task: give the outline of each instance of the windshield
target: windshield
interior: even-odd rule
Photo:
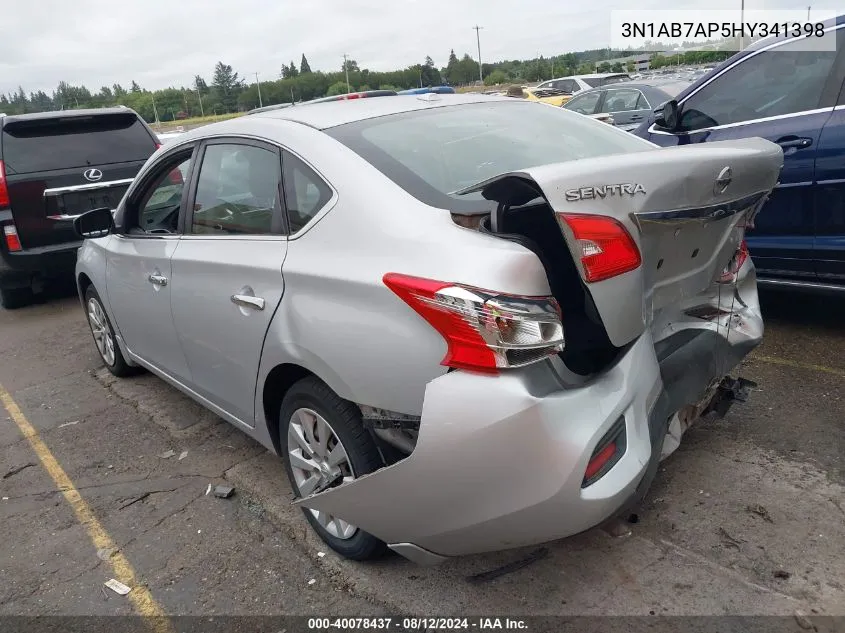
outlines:
[[[471,212],[490,209],[492,205],[477,193],[457,197],[451,193],[500,174],[541,165],[606,155],[650,150],[653,146],[644,140],[578,114],[543,104],[513,100],[433,108],[369,119],[332,128],[325,132],[354,151],[415,197],[429,205],[461,212]]]

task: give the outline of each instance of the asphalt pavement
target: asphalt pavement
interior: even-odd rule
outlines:
[[[534,555],[536,547],[451,560],[437,567],[420,567],[395,555],[368,565],[339,560],[315,537],[298,509],[290,507],[291,493],[279,458],[150,374],[117,380],[102,369],[76,296],[57,295],[36,306],[0,315],[0,452],[0,612],[1,616],[163,614],[170,616],[271,615],[499,614],[504,615],[785,615],[845,615],[845,301],[794,295],[764,295],[765,343],[743,364],[740,374],[759,383],[748,403],[735,406],[725,419],[701,423],[689,430],[679,450],[663,463],[648,501],[632,522],[615,530],[597,529],[550,545],[537,561],[484,582],[471,582],[470,577]],[[226,499],[207,494],[209,483],[235,486],[235,495]],[[133,591],[126,597],[103,586],[111,578],[122,579]]]

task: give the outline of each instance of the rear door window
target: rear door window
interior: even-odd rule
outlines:
[[[7,172],[20,174],[146,160],[156,149],[154,140],[136,114],[130,112],[102,115],[57,117],[53,118],[10,121],[3,127],[2,142],[3,156]]]
[[[283,158],[284,166],[284,183],[286,204],[291,235],[298,232],[315,217],[320,210],[327,204],[332,197],[332,190],[314,171],[300,159],[286,151]]]

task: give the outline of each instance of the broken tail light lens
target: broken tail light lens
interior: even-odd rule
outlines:
[[[22,246],[16,227],[12,224],[3,226],[4,238],[8,252],[17,252],[22,250]]]
[[[519,367],[539,361],[562,350],[565,344],[559,306],[553,297],[525,297],[492,292],[468,286],[392,273],[387,273],[383,279],[384,283],[443,336],[449,348],[441,364],[454,368],[496,374],[500,368]]]
[[[723,271],[718,281],[720,283],[731,283],[735,282],[739,271],[749,256],[749,252],[745,240],[743,240],[729,263]]]
[[[583,267],[586,281],[592,283],[605,280],[636,269],[641,265],[641,257],[638,247],[624,226],[615,219],[606,216],[559,213],[559,220],[568,226],[578,243],[580,259]]]

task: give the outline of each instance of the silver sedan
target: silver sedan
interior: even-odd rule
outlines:
[[[421,95],[322,103],[266,112],[189,131],[157,151],[140,172],[116,211],[97,209],[75,219],[75,229],[86,239],[78,254],[77,283],[98,351],[110,372],[123,377],[145,368],[172,384],[281,456],[305,517],[325,542],[342,555],[363,561],[390,548],[420,563],[558,539],[584,530],[633,507],[647,491],[661,458],[691,420],[708,410],[723,411],[744,383],[725,376],[761,339],[763,330],[753,269],[742,236],[776,183],[783,156],[778,145],[754,139],[665,149],[562,108],[487,96]]]

